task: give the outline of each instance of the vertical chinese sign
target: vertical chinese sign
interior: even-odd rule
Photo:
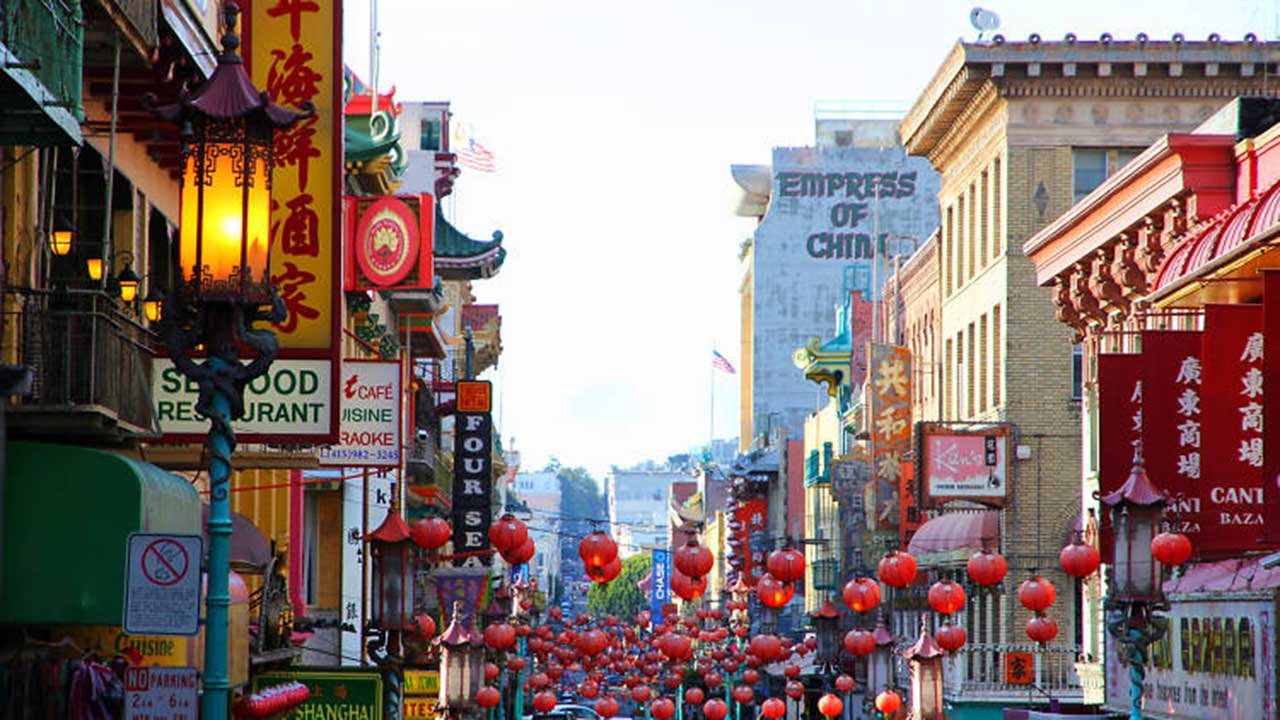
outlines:
[[[1203,390],[1201,394],[1202,430],[1201,539],[1194,548],[1200,557],[1236,556],[1241,552],[1263,549],[1259,543],[1263,521],[1263,310],[1261,305],[1206,305],[1201,356]]]
[[[1263,298],[1263,340],[1264,346],[1263,365],[1264,385],[1269,384],[1272,388],[1280,386],[1280,347],[1280,270],[1263,270],[1264,291]],[[1268,435],[1264,433],[1264,525],[1261,535],[1267,543],[1280,543],[1280,481],[1280,433],[1274,432]],[[1274,428],[1280,427],[1280,392],[1267,395],[1272,400],[1264,400],[1264,425]]]
[[[651,577],[651,597],[650,610],[655,623],[663,616],[663,606],[671,602],[670,578],[671,574],[670,565],[671,561],[670,550],[663,548],[654,548],[652,552]]]
[[[1166,510],[1167,516],[1179,515],[1178,528],[1191,540],[1193,548],[1200,548],[1200,486],[1202,475],[1202,394],[1201,333],[1189,331],[1144,331],[1142,335],[1142,454],[1147,473],[1154,483],[1175,499]]]
[[[487,381],[458,381],[457,385],[455,425],[454,472],[452,493],[453,563],[455,567],[479,568],[491,565],[492,557],[488,533],[491,522],[492,451],[493,447],[491,410],[492,402],[492,387]]]
[[[868,422],[870,429],[872,451],[871,464],[873,482],[869,484],[874,502],[867,504],[874,511],[869,517],[872,530],[890,530],[898,524],[900,511],[896,499],[899,493],[905,457],[911,442],[911,359],[909,349],[902,347],[872,343],[868,345],[869,399]]]
[[[327,359],[331,364],[332,407],[336,407],[339,342],[337,336],[341,315],[339,283],[342,276],[341,245],[342,93],[342,0],[250,0],[244,30],[247,60],[253,81],[277,103],[290,108],[315,107],[314,115],[277,134],[272,193],[271,236],[271,274],[288,311],[287,319],[276,327],[282,358]]]
[[[754,497],[740,503],[734,512],[734,517],[739,527],[736,532],[740,538],[739,545],[743,554],[742,575],[746,583],[753,586],[764,574],[766,565],[764,535],[768,506],[767,499],[763,497]]]
[[[1135,447],[1141,441],[1143,417],[1142,408],[1142,356],[1137,354],[1102,354],[1098,360],[1098,478],[1100,494],[1105,495],[1119,489],[1128,477],[1135,460]],[[1099,526],[1099,551],[1107,562],[1111,562],[1114,552],[1113,540],[1109,513],[1103,511]]]

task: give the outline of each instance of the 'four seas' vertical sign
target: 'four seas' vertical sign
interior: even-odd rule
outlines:
[[[491,411],[492,401],[492,388],[488,381],[458,381],[455,426],[454,478],[452,492],[453,564],[457,567],[483,567],[493,564],[488,533],[491,521],[492,452],[493,448]]]

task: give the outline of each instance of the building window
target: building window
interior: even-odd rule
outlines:
[[[979,348],[978,375],[978,396],[979,412],[986,413],[988,406],[988,391],[987,384],[989,375],[988,370],[988,316],[984,314],[980,316],[978,343]]]
[[[1001,158],[996,158],[993,165],[992,174],[992,211],[991,218],[992,252],[993,258],[1000,256],[1002,241],[1001,219],[1002,205],[1002,188],[1003,178],[1001,170]]]
[[[964,262],[965,246],[970,240],[965,234],[966,202],[962,192],[957,201],[956,234],[956,241],[954,245],[956,252],[956,285],[957,289],[965,283],[966,279]]]
[[[1083,344],[1073,344],[1072,349],[1072,398],[1078,400],[1082,398],[1084,370],[1083,363]]]
[[[942,389],[945,404],[944,413],[945,419],[953,419],[953,402],[952,398],[953,386],[952,364],[953,350],[953,340],[948,338],[945,343],[945,350],[944,367],[945,377],[943,378]]]
[[[442,120],[438,119],[425,119],[421,121],[420,134],[420,150],[439,151],[442,149],[441,141],[442,131]]]
[[[978,236],[977,230],[980,202],[978,195],[976,183],[971,183],[968,193],[969,221],[966,236],[968,248],[968,277],[972,280],[980,266],[977,256]]]
[[[980,251],[980,262],[982,267],[986,267],[989,260],[989,239],[988,205],[990,197],[989,185],[990,179],[988,172],[984,170],[981,174],[978,186],[979,193],[978,206],[980,211],[978,220]]]
[[[991,354],[992,360],[991,364],[992,372],[992,406],[998,408],[1002,400],[1001,384],[1002,372],[1002,342],[1001,307],[998,303],[992,310],[992,345]]]
[[[967,417],[971,418],[975,413],[975,366],[977,365],[975,323],[969,323],[968,330],[968,361],[966,380],[967,386],[965,399],[966,403]]]
[[[945,270],[945,277],[946,295],[951,295],[953,291],[953,271],[955,251],[954,234],[954,208],[949,206],[946,210],[946,220],[944,241],[945,246],[943,263]]]
[[[1073,152],[1073,202],[1078,202],[1104,182],[1108,175],[1108,152],[1104,149],[1093,149],[1075,148]]]

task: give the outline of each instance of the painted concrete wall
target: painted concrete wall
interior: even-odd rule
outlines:
[[[937,197],[940,181],[925,158],[907,158],[901,145],[888,148],[775,148],[773,153],[771,198],[768,211],[756,231],[752,255],[751,362],[743,364],[751,370],[753,436],[765,431],[774,412],[773,426],[785,425],[790,437],[802,437],[804,417],[818,408],[815,388],[792,363],[792,353],[812,336],[829,337],[836,306],[854,289],[861,288],[867,295],[887,277],[884,258],[886,254],[909,254],[917,244],[923,244],[938,224]],[[882,239],[878,253],[872,237],[878,234]]]

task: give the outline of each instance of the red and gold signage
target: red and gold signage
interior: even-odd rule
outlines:
[[[1015,685],[1030,685],[1034,679],[1035,671],[1035,661],[1034,654],[1029,652],[1007,652],[1004,657],[1005,679],[1006,684]]]
[[[869,342],[867,346],[868,398],[868,422],[871,438],[871,460],[872,482],[868,483],[866,505],[869,530],[893,530],[898,523],[901,507],[899,494],[905,456],[910,446],[912,422],[911,409],[911,355],[907,348]]]
[[[1141,441],[1143,416],[1142,407],[1142,356],[1138,354],[1102,354],[1098,360],[1098,435],[1099,439],[1098,466],[1099,491],[1103,496],[1122,487],[1134,464],[1135,446]],[[1110,515],[1104,511],[1101,516],[1098,547],[1104,559],[1110,563],[1114,552]]]
[[[766,497],[755,497],[738,504],[733,516],[740,527],[735,534],[740,538],[738,546],[743,554],[743,561],[741,573],[747,583],[753,586],[763,575],[766,570],[766,563],[764,537],[768,506]]]
[[[1263,367],[1264,385],[1269,384],[1273,388],[1280,387],[1280,272],[1273,270],[1263,271],[1264,292],[1263,299],[1263,337],[1264,348]],[[1280,543],[1280,490],[1272,484],[1272,490],[1264,494],[1264,524],[1260,535],[1266,543]],[[1280,432],[1264,433],[1264,479],[1273,479],[1280,476]],[[1264,401],[1264,424],[1273,428],[1280,427],[1280,401]],[[1269,397],[1280,400],[1280,393],[1272,392]]]
[[[434,283],[432,258],[434,225],[434,197],[428,194],[417,196],[388,196],[372,198],[347,197],[344,203],[348,234],[345,290],[412,289],[430,289]]]
[[[1201,546],[1200,488],[1202,481],[1202,430],[1203,426],[1202,393],[1201,333],[1189,331],[1145,331],[1142,335],[1142,451],[1147,474],[1155,484],[1175,499],[1166,510],[1166,516],[1179,516],[1178,530],[1188,536],[1194,548]]]
[[[456,407],[458,412],[465,412],[486,413],[492,410],[492,385],[487,381],[459,381],[456,385],[457,392],[456,397]]]
[[[340,293],[336,283],[342,269],[339,248],[342,152],[342,121],[341,0],[252,0],[248,5],[246,28],[247,59],[252,78],[277,104],[296,109],[312,102],[316,114],[277,134],[272,192],[272,277],[288,309],[288,319],[275,327],[284,357],[293,350],[332,352],[336,346],[335,330],[340,317]]]
[[[1201,394],[1202,423],[1201,482],[1199,486],[1201,541],[1193,547],[1200,557],[1233,556],[1245,551],[1262,549],[1257,540],[1263,521],[1263,311],[1261,305],[1206,305],[1201,355],[1203,390]]]

